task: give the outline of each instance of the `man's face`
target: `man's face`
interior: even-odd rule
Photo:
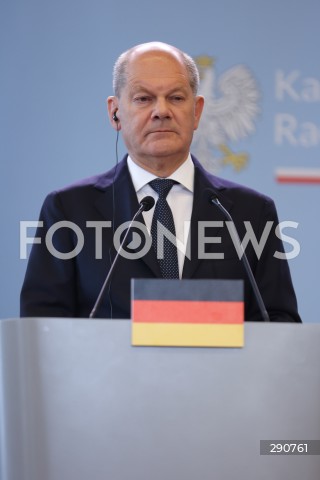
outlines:
[[[137,163],[148,170],[152,170],[156,162],[166,166],[170,161],[175,170],[187,158],[194,131],[198,126],[203,106],[203,97],[194,97],[189,81],[186,69],[178,57],[163,51],[151,51],[133,54],[127,69],[127,82],[122,91],[119,99],[114,98],[117,103],[119,122],[125,144],[132,159]]]

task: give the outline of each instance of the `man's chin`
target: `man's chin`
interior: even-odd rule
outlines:
[[[163,140],[161,141],[156,141],[152,143],[148,149],[149,152],[152,157],[160,157],[158,158],[170,157],[181,154],[181,150],[178,148],[177,141],[164,142]]]

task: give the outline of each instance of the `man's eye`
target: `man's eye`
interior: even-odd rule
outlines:
[[[136,97],[134,100],[135,102],[140,103],[148,103],[146,102],[150,101],[150,97],[146,96],[139,96],[141,97]]]
[[[181,96],[179,95],[175,95],[171,97],[172,101],[179,102],[183,101],[185,99]]]

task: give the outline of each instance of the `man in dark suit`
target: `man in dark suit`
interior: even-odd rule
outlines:
[[[114,70],[114,96],[108,98],[108,110],[111,123],[116,130],[121,130],[129,154],[115,167],[105,174],[88,179],[51,194],[45,200],[40,217],[41,222],[37,232],[38,243],[33,245],[21,294],[21,316],[53,316],[88,317],[116,253],[115,242],[124,223],[130,221],[138,209],[140,200],[148,194],[158,200],[159,194],[152,185],[154,179],[167,179],[173,183],[166,200],[172,214],[178,246],[176,278],[194,278],[243,279],[245,283],[245,320],[261,320],[259,309],[222,213],[210,203],[208,195],[216,194],[224,206],[231,214],[242,239],[245,235],[248,221],[257,239],[264,238],[266,244],[259,253],[249,244],[246,252],[271,321],[300,321],[287,261],[279,258],[283,251],[282,243],[275,232],[278,222],[276,210],[272,200],[254,191],[210,175],[189,152],[193,134],[199,123],[204,103],[203,97],[197,95],[199,77],[195,64],[190,57],[174,47],[158,42],[153,42],[134,47],[119,57]],[[97,314],[98,317],[130,318],[130,278],[157,278],[165,275],[159,264],[155,250],[148,240],[152,227],[154,208],[140,216],[139,221],[147,233],[143,236],[148,244],[145,253],[140,256],[136,230],[129,237],[125,255],[120,256],[105,298]]]

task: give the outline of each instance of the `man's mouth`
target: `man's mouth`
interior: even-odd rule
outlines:
[[[156,129],[158,130],[153,130],[147,133],[150,134],[154,134],[171,133],[176,133],[172,130],[168,129]]]

